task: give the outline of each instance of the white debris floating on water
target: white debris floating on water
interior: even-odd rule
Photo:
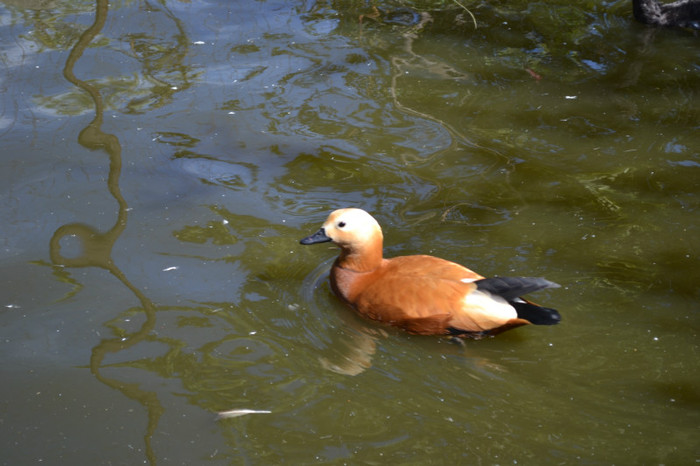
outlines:
[[[262,410],[240,409],[233,409],[235,410],[223,411],[218,413],[218,419],[224,419],[237,417],[250,414],[268,414],[272,412],[268,410]]]

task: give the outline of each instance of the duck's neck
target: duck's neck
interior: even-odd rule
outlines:
[[[378,268],[381,264],[383,259],[382,248],[382,240],[372,242],[359,247],[347,248],[341,247],[341,253],[337,261],[338,266],[351,271],[362,273],[370,272]]]

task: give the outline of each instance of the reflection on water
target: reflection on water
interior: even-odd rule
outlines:
[[[699,60],[696,36],[684,30],[654,30],[633,21],[627,2],[573,4],[405,2],[400,6],[351,2],[98,2],[4,2],[0,8],[0,140],[6,169],[1,170],[0,270],[3,274],[0,337],[4,355],[0,433],[4,462],[101,463],[425,463],[437,458],[462,463],[690,463],[697,460],[697,307],[698,199],[697,104]],[[412,336],[362,320],[334,298],[326,279],[336,248],[301,250],[296,241],[337,207],[356,206],[371,211],[384,225],[386,256],[423,252],[454,260],[487,275],[543,275],[565,285],[556,295],[541,296],[564,314],[564,324],[531,332],[514,331],[459,347],[446,340]]]
[[[135,295],[141,304],[141,308],[146,318],[140,329],[131,333],[126,332],[115,338],[103,339],[100,344],[93,348],[90,360],[90,369],[98,380],[142,404],[148,413],[148,425],[144,437],[146,457],[151,464],[156,464],[156,457],[151,444],[151,439],[164,408],[160,403],[156,392],[143,390],[136,385],[127,381],[104,376],[101,372],[102,364],[107,354],[123,351],[146,340],[155,327],[155,306],[141,290],[130,282],[127,277],[115,264],[112,258],[112,250],[116,241],[127,226],[128,206],[120,190],[119,183],[122,167],[122,148],[117,136],[103,132],[104,106],[100,91],[94,86],[76,77],[74,71],[77,63],[85,51],[102,30],[107,19],[109,10],[108,0],[96,0],[95,21],[82,35],[71,51],[64,68],[64,75],[67,80],[87,93],[94,103],[95,117],[78,136],[79,143],[88,149],[105,151],[109,158],[109,172],[107,180],[107,189],[118,204],[117,218],[114,225],[108,232],[102,233],[88,224],[74,223],[63,225],[56,230],[50,241],[50,254],[52,263],[56,266],[73,268],[86,267],[97,267],[105,269]],[[61,251],[61,241],[68,236],[79,239],[80,252],[67,258]]]

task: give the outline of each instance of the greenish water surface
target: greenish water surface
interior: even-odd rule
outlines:
[[[629,1],[512,2],[118,1],[5,1],[0,4],[0,277],[0,375],[0,464],[602,464],[693,464],[700,461],[699,285],[697,275],[700,246],[700,38],[690,30],[649,28],[633,21]],[[544,276],[563,285],[531,297],[561,311],[559,326],[522,328],[461,346],[439,338],[413,336],[359,319],[333,296],[326,280],[336,249],[327,245],[301,247],[297,240],[317,230],[329,211],[350,205],[371,211],[384,227],[386,255],[426,253],[460,262],[484,275]],[[217,420],[217,412],[241,409],[266,411]]]

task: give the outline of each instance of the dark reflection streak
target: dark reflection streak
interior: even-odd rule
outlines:
[[[631,87],[636,85],[643,74],[643,67],[649,62],[655,36],[659,29],[653,28],[646,28],[638,34],[637,46],[634,54],[631,55],[631,63],[618,87],[623,88]]]
[[[494,150],[480,145],[471,140],[447,122],[434,116],[409,107],[401,103],[398,94],[398,79],[403,76],[406,69],[410,67],[411,60],[416,60],[424,68],[433,72],[437,75],[449,79],[463,74],[443,64],[434,62],[414,52],[413,45],[417,32],[423,29],[428,22],[432,21],[429,15],[423,13],[419,23],[403,34],[404,42],[403,50],[411,59],[407,59],[397,56],[393,56],[390,61],[394,69],[392,73],[390,91],[393,102],[397,109],[407,114],[436,122],[450,133],[453,139],[448,150],[444,149],[438,153],[455,148],[458,144],[455,139],[464,144],[491,152],[495,155],[509,161],[508,158]]]
[[[71,83],[87,92],[93,100],[95,107],[95,118],[79,133],[78,140],[81,145],[92,150],[102,149],[109,155],[110,163],[107,185],[110,193],[118,203],[118,213],[116,223],[107,233],[101,233],[89,225],[78,223],[66,224],[56,230],[50,241],[50,254],[52,262],[56,265],[66,267],[97,267],[107,270],[130,290],[141,303],[146,319],[141,328],[125,338],[104,339],[93,349],[90,362],[91,373],[102,383],[119,391],[129,398],[139,402],[148,411],[148,425],[144,436],[145,454],[150,464],[156,464],[156,459],[150,442],[164,409],[155,393],[140,389],[136,384],[128,384],[120,380],[103,376],[100,371],[102,362],[108,353],[116,353],[133,346],[145,339],[155,326],[155,308],[152,302],[137,288],[133,285],[115,264],[111,256],[113,246],[127,225],[127,204],[120,191],[119,182],[122,164],[121,157],[121,145],[116,135],[104,133],[101,129],[104,109],[102,97],[98,89],[75,76],[73,69],[85,50],[102,29],[108,14],[108,0],[96,0],[95,21],[81,36],[71,51],[64,67],[64,77]],[[62,255],[60,242],[64,237],[73,236],[82,242],[82,252],[76,257],[67,258]]]
[[[12,123],[7,125],[7,127],[2,131],[0,131],[0,138],[13,130],[16,122],[17,122],[19,107],[16,101],[13,101],[13,112]],[[0,117],[4,116],[6,112],[9,113],[7,107],[0,112]]]
[[[405,71],[411,67],[411,62],[415,60],[424,68],[448,79],[462,75],[458,71],[439,63],[433,61],[419,55],[413,49],[413,43],[416,37],[416,33],[423,29],[428,22],[433,21],[428,14],[422,14],[419,23],[403,34],[404,42],[403,51],[411,58],[407,59],[399,56],[391,56],[391,63],[392,67],[390,93],[394,106],[400,111],[406,114],[435,122],[449,133],[451,140],[449,146],[430,155],[427,159],[433,159],[446,152],[455,150],[461,143],[491,154],[504,161],[508,169],[505,173],[506,179],[506,185],[510,187],[515,197],[519,198],[524,205],[525,201],[519,190],[511,186],[509,179],[509,175],[513,168],[515,161],[491,147],[484,146],[470,139],[452,125],[433,115],[412,108],[402,103],[399,96],[399,79],[405,75]],[[435,184],[440,188],[441,184],[436,180]]]
[[[151,80],[156,83],[156,95],[149,95],[132,99],[127,106],[131,112],[139,112],[138,108],[154,99],[153,106],[159,107],[171,102],[173,94],[190,87],[188,67],[183,63],[189,52],[188,38],[182,21],[168,8],[166,0],[158,0],[154,2],[144,1],[145,10],[152,12],[160,12],[172,21],[177,31],[174,35],[177,45],[168,49],[167,53],[163,54],[161,50],[148,50],[150,49],[139,50],[132,38],[130,42],[132,50],[132,57],[142,62],[142,72]],[[167,78],[159,76],[159,70],[166,69],[170,71],[176,71],[181,80],[178,85],[170,82],[169,73]]]

